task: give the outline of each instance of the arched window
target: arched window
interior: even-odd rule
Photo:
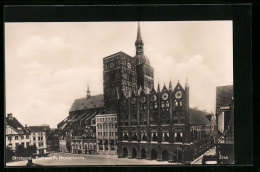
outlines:
[[[137,141],[137,132],[136,131],[132,131],[132,141]]]
[[[129,132],[125,131],[123,133],[123,139],[124,141],[128,141],[128,133]]]
[[[163,130],[162,135],[162,142],[169,142],[169,131],[167,130]]]
[[[152,130],[151,133],[151,141],[153,142],[157,142],[158,140],[158,132],[156,130]]]
[[[141,141],[147,141],[147,132],[145,130],[141,130],[140,134],[141,132]]]
[[[176,129],[174,132],[174,141],[177,142],[182,142],[183,140],[183,134],[181,130],[180,129]]]

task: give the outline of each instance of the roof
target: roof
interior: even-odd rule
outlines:
[[[29,126],[28,129],[32,132],[45,132],[50,130],[50,127],[48,126]]]
[[[86,111],[78,111],[72,115],[67,117],[63,121],[58,124],[58,128],[59,130],[70,129],[85,128],[86,125],[89,126],[91,125],[91,120],[95,118],[95,116],[103,112],[103,109],[94,109],[96,110]]]
[[[226,86],[220,86],[216,88],[216,111],[219,107],[224,106],[229,106],[231,104],[233,96],[233,85],[230,85]]]
[[[10,118],[6,117],[5,116],[6,124],[7,125],[8,125],[17,131],[18,133],[23,134],[29,134],[29,131],[24,127],[23,126],[15,117]]]
[[[209,115],[209,113],[207,113],[207,112],[196,109],[190,108],[189,111],[189,121],[191,125],[204,125],[211,124],[211,123],[208,119],[206,115]]]
[[[71,113],[71,111],[84,110],[97,108],[101,108],[104,107],[104,96],[103,94],[99,94],[101,95],[92,96],[88,98],[86,98],[76,99],[73,104],[70,110]]]

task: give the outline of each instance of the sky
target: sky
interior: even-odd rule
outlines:
[[[137,34],[137,22],[41,22],[34,22],[30,23],[5,23],[5,68],[6,114],[11,113],[24,125],[36,125],[47,124],[54,129],[57,124],[69,115],[69,111],[75,99],[86,97],[88,83],[92,95],[103,94],[103,58],[118,52],[122,51],[131,56],[135,56],[135,42]],[[168,87],[170,79],[174,87],[178,81],[184,86],[187,77],[190,88],[190,107],[194,107],[211,112],[215,112],[216,92],[216,86],[233,85],[233,52],[232,21],[181,21],[159,22],[148,22],[142,21],[140,25],[142,38],[144,43],[144,54],[150,59],[150,63],[154,70],[154,82],[156,89],[159,81],[162,89],[164,84]]]

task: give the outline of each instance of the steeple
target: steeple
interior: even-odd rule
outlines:
[[[136,49],[136,55],[143,54],[143,46],[144,44],[142,40],[141,35],[140,23],[138,21],[138,23],[137,38],[135,43]]]
[[[91,96],[89,88],[89,85],[87,85],[87,98],[90,98]]]

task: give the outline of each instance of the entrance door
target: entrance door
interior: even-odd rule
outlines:
[[[123,150],[123,157],[128,157],[128,151],[126,147],[124,147]]]
[[[151,154],[151,160],[156,160],[157,158],[157,154],[156,150],[152,149]]]
[[[141,159],[146,159],[146,151],[143,147],[141,150]]]
[[[135,148],[133,148],[132,151],[132,158],[136,158],[137,154],[137,152]]]
[[[168,161],[168,153],[165,149],[162,153],[162,161]]]

